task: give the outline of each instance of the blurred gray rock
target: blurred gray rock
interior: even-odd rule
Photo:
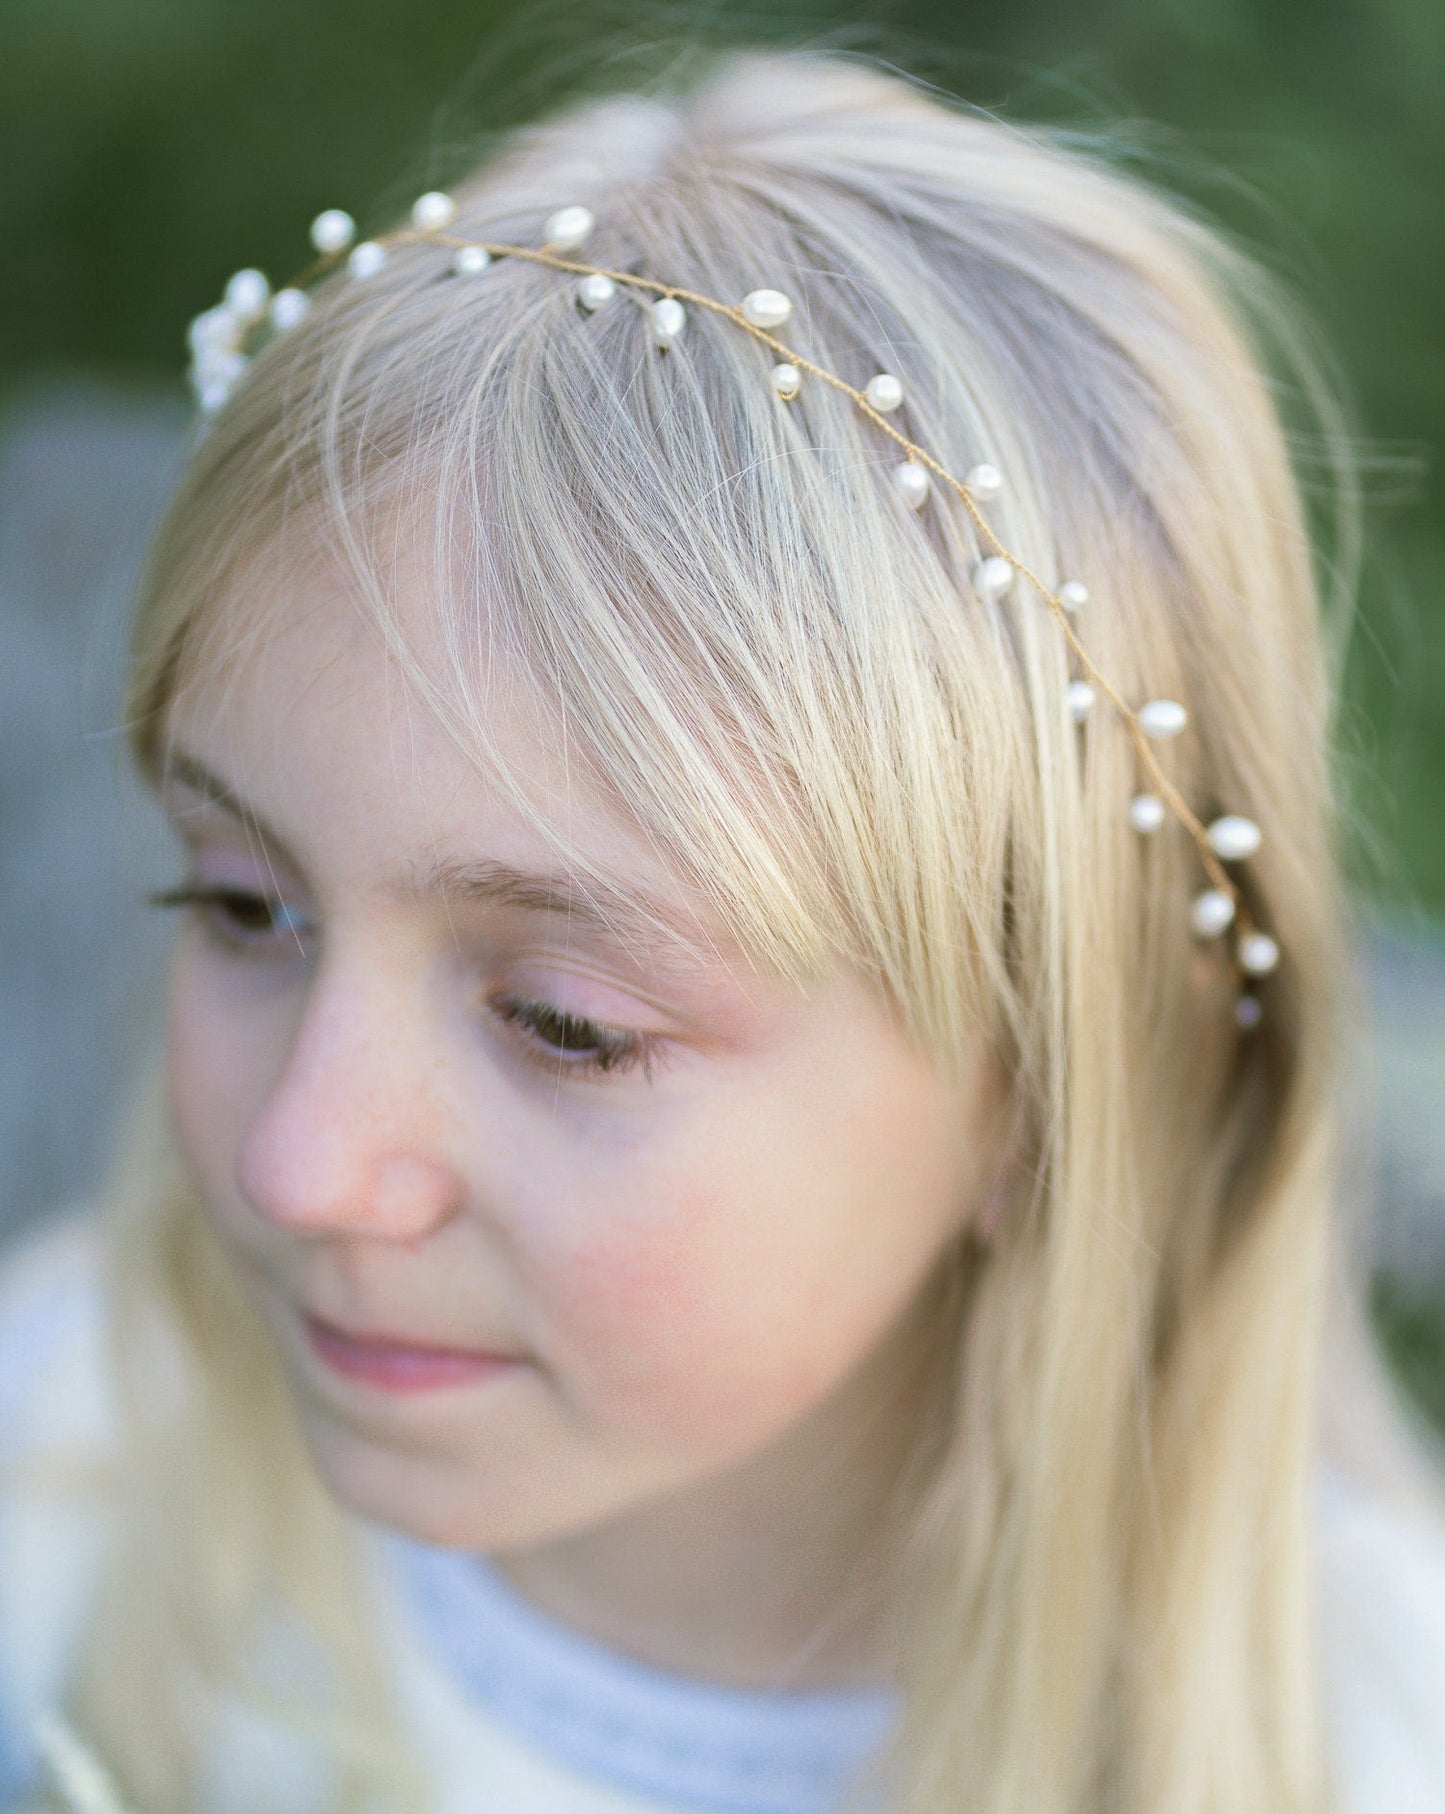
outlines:
[[[1362,1130],[1369,1147],[1363,1157],[1371,1199],[1370,1243],[1378,1267],[1399,1278],[1445,1286],[1445,928],[1418,920],[1376,926],[1367,939],[1364,952],[1372,1012],[1369,1073],[1362,1081],[1361,1097],[1374,1126]]]
[[[43,1211],[73,1198],[91,1185],[111,1128],[116,1082],[157,1036],[159,984],[166,934],[141,894],[169,879],[174,866],[158,816],[129,778],[118,723],[130,591],[145,542],[171,484],[189,415],[184,399],[103,387],[77,379],[11,395],[0,430],[0,1236]]]

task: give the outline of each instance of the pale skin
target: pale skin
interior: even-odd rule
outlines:
[[[839,970],[809,992],[756,973],[664,869],[637,830],[579,790],[513,688],[493,702],[504,747],[591,855],[713,945],[706,963],[623,943],[579,915],[501,901],[464,884],[481,863],[556,872],[556,858],[415,701],[337,582],[313,575],[287,593],[283,624],[222,675],[184,674],[166,722],[172,765],[161,796],[187,851],[187,883],[236,892],[188,910],[174,952],[168,1036],[171,1113],[208,1216],[274,1340],[318,1470],[344,1506],[427,1541],[484,1552],[539,1606],[603,1642],[665,1669],[750,1687],[845,1685],[878,1679],[892,1653],[876,1585],[879,1505],[906,1446],[934,1274],[994,1181],[1002,1084],[980,1053],[974,1085],[962,1090],[907,1040],[896,1012],[863,977]],[[335,1374],[307,1344],[302,1309],[344,1328],[513,1357],[494,1377],[398,1397]],[[585,1028],[561,1050],[556,1019],[527,1028],[501,1011],[519,997],[649,1040],[648,1063],[588,1071]]]

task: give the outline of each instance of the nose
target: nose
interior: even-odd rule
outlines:
[[[275,1082],[244,1129],[235,1172],[241,1193],[261,1217],[299,1234],[363,1236],[393,1242],[417,1242],[452,1217],[463,1203],[466,1185],[447,1155],[437,1056],[422,1011],[357,963],[316,976]]]

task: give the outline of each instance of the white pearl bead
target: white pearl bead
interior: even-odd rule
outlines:
[[[249,361],[244,355],[234,352],[217,352],[193,367],[190,376],[202,408],[209,413],[225,402],[248,369]]]
[[[1237,998],[1234,1009],[1234,1017],[1241,1029],[1252,1030],[1259,1025],[1262,1019],[1263,1010],[1258,998],[1250,994],[1242,994]]]
[[[1096,696],[1093,688],[1087,681],[1077,680],[1070,683],[1068,690],[1068,702],[1071,715],[1075,723],[1082,723],[1092,710]]]
[[[989,463],[981,463],[970,469],[965,478],[965,486],[977,499],[990,500],[998,496],[1003,487],[1002,475],[996,467]]]
[[[1190,911],[1191,926],[1196,935],[1204,939],[1216,937],[1228,927],[1236,914],[1233,896],[1221,889],[1207,889],[1193,898]]]
[[[387,248],[376,241],[369,240],[356,245],[349,254],[347,264],[349,273],[356,279],[365,279],[377,274],[388,262]]]
[[[913,461],[908,461],[893,467],[894,481],[905,502],[914,510],[921,510],[929,497],[931,489],[931,476],[926,468]]]
[[[1129,815],[1132,826],[1141,833],[1148,834],[1155,832],[1162,826],[1166,817],[1166,806],[1158,796],[1144,792],[1135,795],[1130,801]]]
[[[1187,715],[1183,706],[1173,700],[1154,700],[1144,705],[1137,715],[1140,727],[1146,735],[1157,740],[1172,738],[1183,730],[1187,722]]]
[[[480,245],[467,245],[456,249],[452,261],[452,271],[459,276],[470,277],[479,275],[487,269],[491,262],[491,255]]]
[[[764,329],[769,329],[780,325],[788,319],[792,311],[792,304],[789,298],[777,290],[765,288],[753,291],[744,298],[742,310],[745,319],[752,326]]]
[[[578,204],[557,210],[547,219],[544,229],[544,238],[547,248],[556,251],[568,251],[576,249],[588,238],[595,224],[594,217],[588,209]]]
[[[277,292],[270,302],[269,317],[272,324],[278,331],[284,331],[297,325],[311,307],[311,299],[306,293],[296,288],[287,287]]]
[[[771,373],[771,381],[773,390],[780,399],[791,400],[799,394],[801,383],[801,374],[798,367],[790,363],[783,362],[773,366]]]
[[[245,325],[223,304],[205,311],[192,319],[187,328],[187,340],[193,355],[209,349],[221,348],[232,349],[238,345]]]
[[[329,209],[314,218],[310,230],[310,237],[317,251],[324,254],[338,253],[351,245],[355,234],[355,222],[349,214],[339,209]]]
[[[1015,575],[1013,564],[1002,556],[994,555],[983,560],[975,568],[972,575],[974,587],[984,598],[995,599],[1003,597],[1012,587]]]
[[[1261,976],[1269,974],[1276,968],[1280,957],[1280,948],[1275,940],[1267,934],[1255,931],[1248,934],[1239,941],[1237,953],[1240,966],[1248,975]]]
[[[197,388],[197,394],[200,407],[205,414],[212,414],[228,400],[232,386],[220,379],[201,383]]]
[[[888,373],[879,373],[869,380],[864,393],[868,404],[876,411],[886,414],[895,410],[902,404],[904,394],[901,382],[896,376]]]
[[[1213,821],[1207,829],[1207,839],[1216,854],[1227,860],[1238,860],[1253,856],[1260,848],[1262,837],[1259,827],[1252,820],[1236,815],[1228,815]]]
[[[221,379],[231,383],[237,380],[247,368],[248,360],[245,354],[233,348],[221,347],[204,348],[195,356],[194,369],[198,375],[205,379]]]
[[[671,346],[682,332],[686,322],[686,313],[684,307],[676,298],[668,297],[657,300],[652,306],[651,313],[653,337],[656,343],[663,348]]]
[[[422,195],[413,204],[411,216],[414,227],[422,231],[441,229],[451,224],[457,216],[457,203],[448,193],[433,190]]]
[[[224,305],[242,322],[256,321],[264,312],[270,296],[270,285],[264,274],[257,269],[247,268],[235,272],[227,282],[224,294]]]
[[[615,296],[616,286],[611,278],[600,272],[593,272],[582,278],[577,287],[577,299],[581,306],[590,313],[599,309]]]
[[[1089,596],[1088,589],[1083,583],[1076,581],[1067,581],[1060,586],[1058,594],[1059,601],[1068,612],[1076,612],[1088,603]]]

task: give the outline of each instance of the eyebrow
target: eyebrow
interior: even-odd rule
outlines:
[[[194,756],[173,745],[160,765],[157,777],[157,791],[162,798],[171,787],[178,784],[195,793],[233,817],[273,854],[280,857],[287,866],[300,873],[302,868],[283,837],[233,789]]]
[[[635,955],[642,952],[666,969],[697,968],[706,961],[710,949],[684,928],[683,915],[631,884],[614,879],[575,876],[567,872],[525,869],[496,858],[463,861],[439,860],[407,871],[388,892],[398,899],[461,903],[556,915],[600,933]],[[305,873],[281,835],[230,786],[189,752],[173,746],[160,774],[160,787],[178,783],[229,814],[297,874]]]

